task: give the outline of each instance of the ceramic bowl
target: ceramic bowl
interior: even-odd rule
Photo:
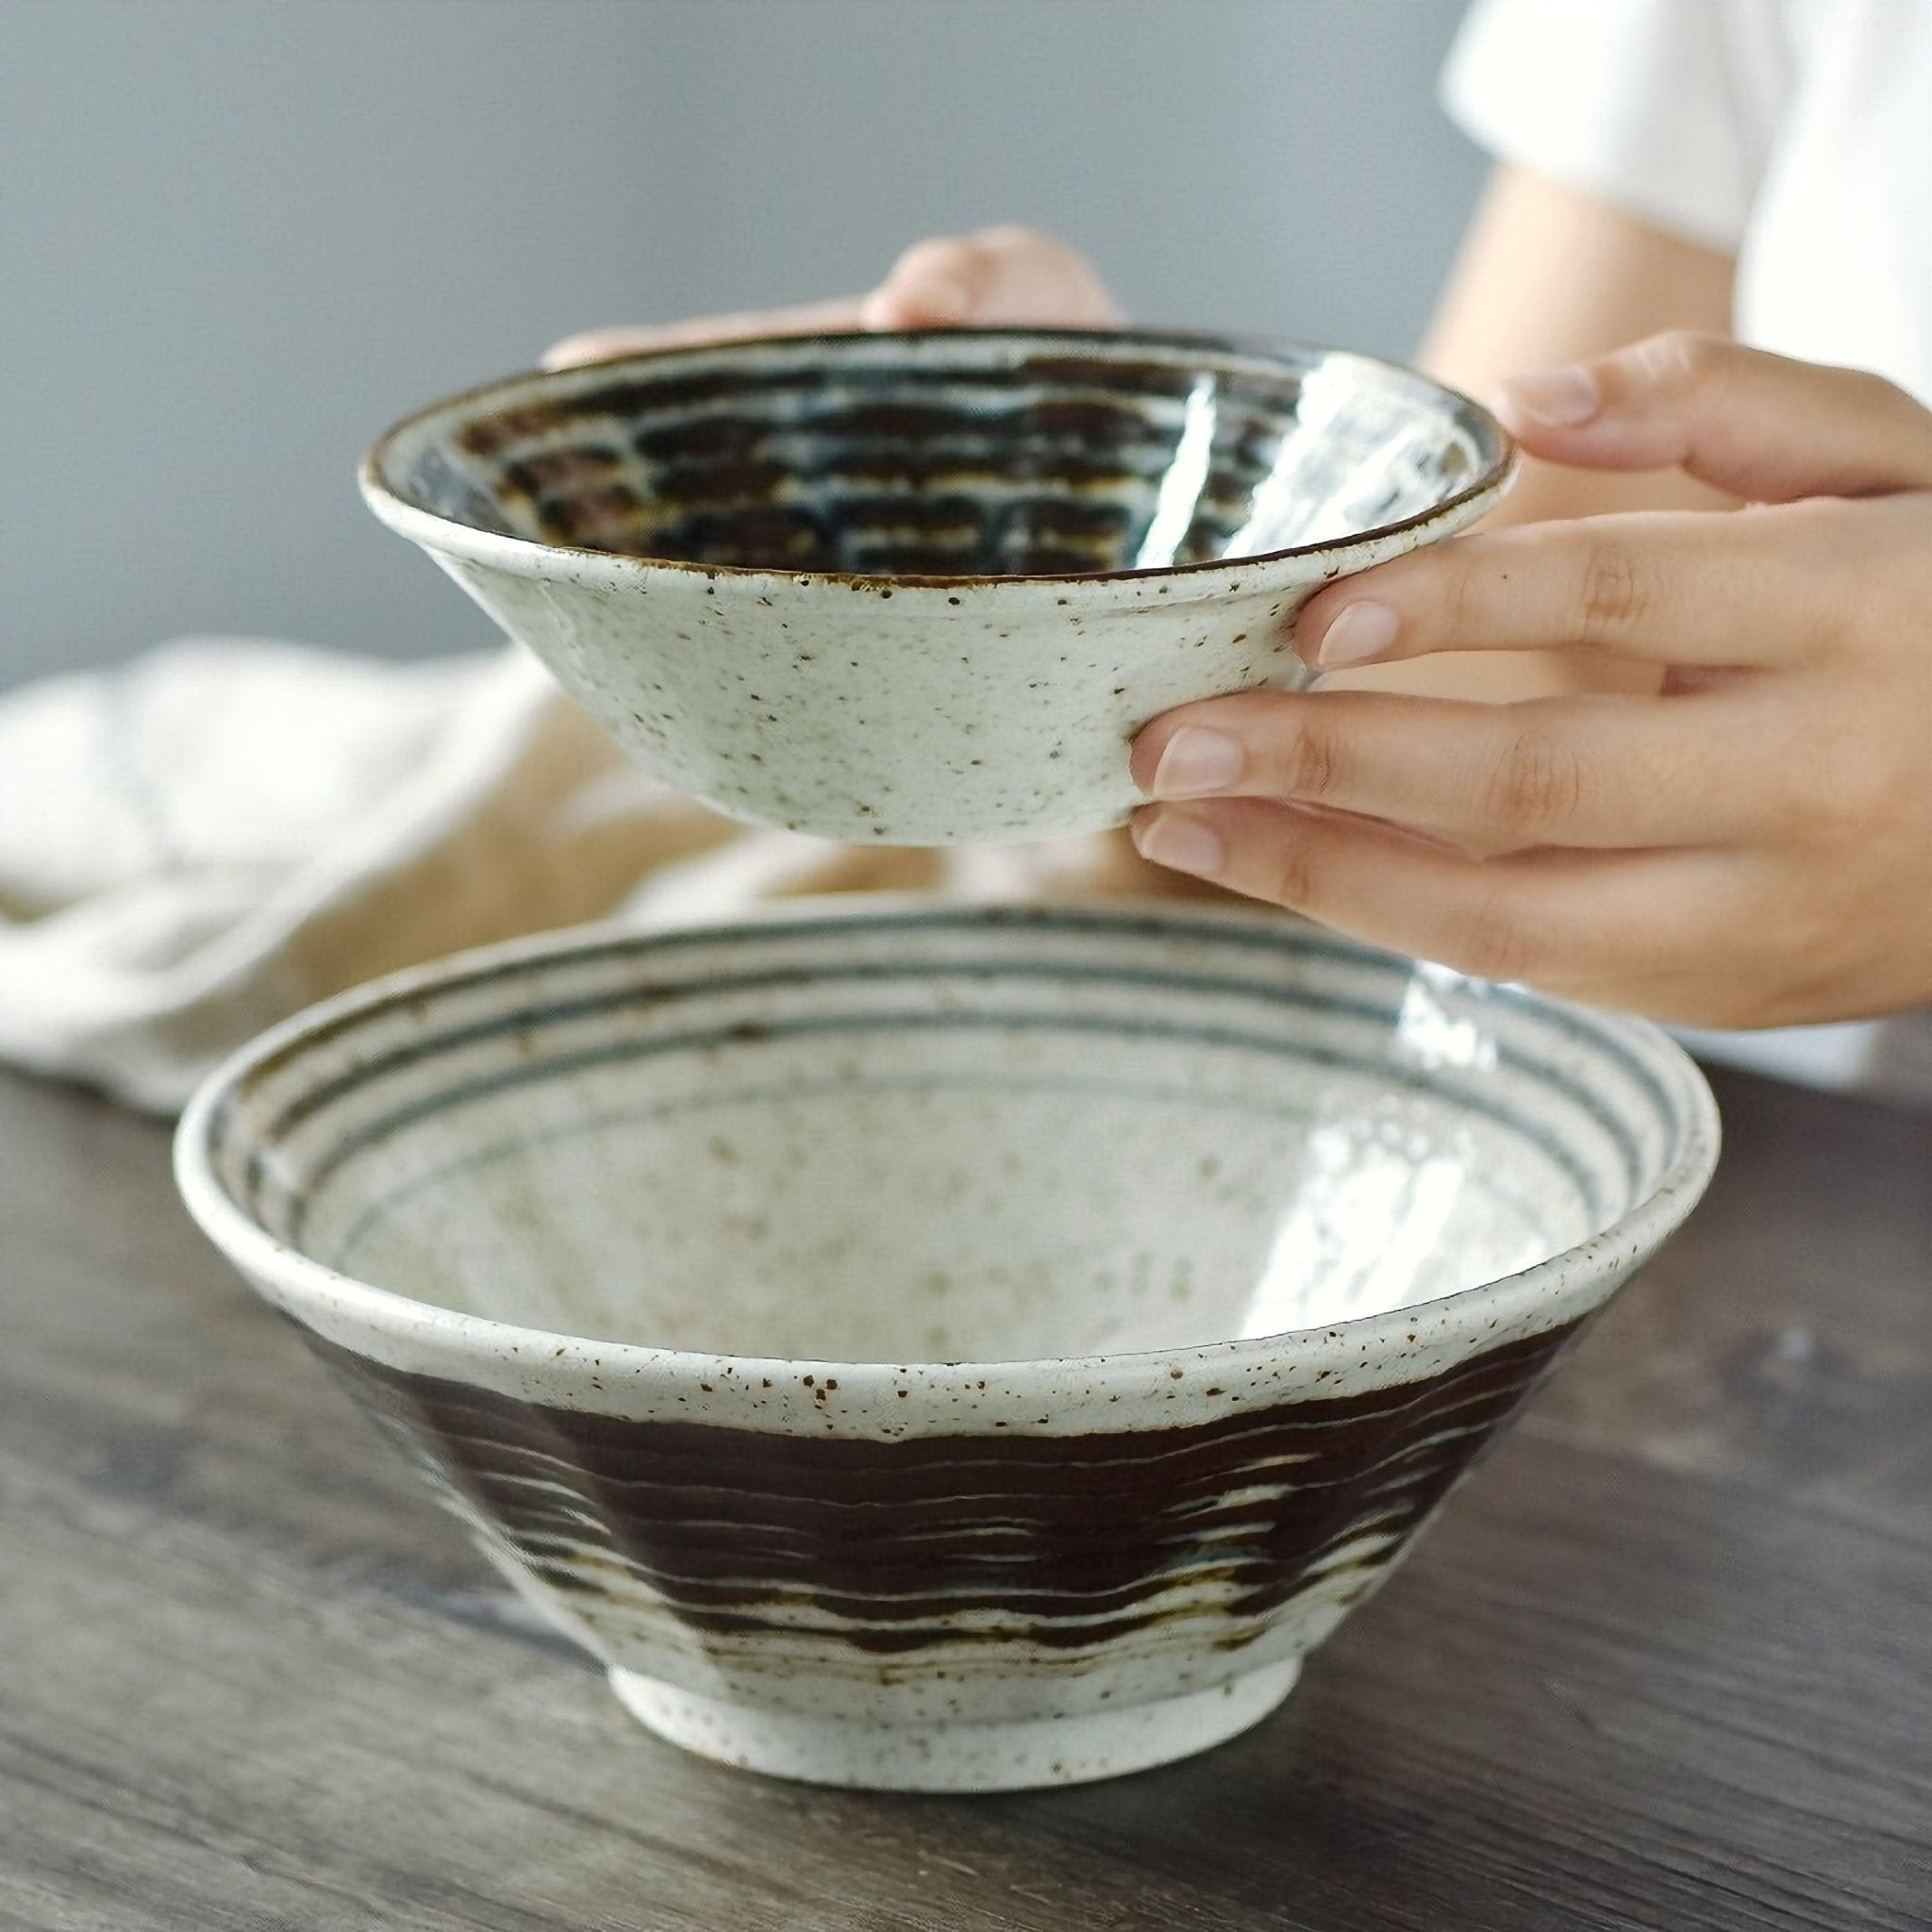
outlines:
[[[1412,373],[1354,354],[1161,335],[945,331],[734,342],[521,377],[429,408],[385,435],[364,462],[361,485],[376,514],[425,548],[651,771],[736,816],[845,840],[926,844],[1073,834],[1120,824],[1138,801],[1126,747],[1140,726],[1175,703],[1307,676],[1288,643],[1296,609],[1317,585],[1454,532],[1498,497],[1514,461],[1508,439],[1480,408]]]
[[[1371,1590],[1573,1336],[1690,1211],[1717,1157],[1714,1106],[1691,1062],[1656,1030],[1392,958],[1265,915],[898,908],[657,936],[554,935],[404,974],[314,1009],[250,1046],[204,1087],[180,1126],[177,1174],[192,1214],[263,1294],[286,1311],[518,1590],[602,1660],[625,1705],[659,1733],[717,1758],[802,1778],[880,1787],[987,1790],[1091,1778],[1183,1756],[1256,1722],[1288,1692],[1306,1657]]]

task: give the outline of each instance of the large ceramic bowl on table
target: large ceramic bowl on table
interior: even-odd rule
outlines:
[[[668,936],[552,936],[408,973],[314,1009],[246,1049],[205,1086],[180,1126],[177,1173],[191,1211],[261,1292],[286,1310],[513,1583],[606,1664],[620,1697],[653,1728],[698,1751],[775,1774],[884,1788],[991,1789],[1089,1778],[1180,1757],[1256,1722],[1287,1694],[1306,1657],[1373,1588],[1570,1340],[1690,1210],[1717,1158],[1713,1103],[1690,1061],[1657,1031],[1390,958],[1261,914],[903,908],[811,915]]]
[[[1453,533],[1497,499],[1514,462],[1507,438],[1478,406],[1410,372],[1355,354],[1178,336],[1024,330],[807,338],[688,348],[510,380],[429,408],[386,434],[363,464],[362,489],[378,516],[426,550],[650,770],[734,815],[841,839],[924,844],[1081,833],[1122,823],[1136,803],[1126,747],[1142,724],[1178,703],[1307,675],[1288,646],[1295,611],[1319,584]]]

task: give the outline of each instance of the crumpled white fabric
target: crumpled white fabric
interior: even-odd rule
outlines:
[[[765,899],[861,890],[932,891],[965,897],[1082,897],[1156,889],[1124,841],[1085,840],[977,852],[862,848],[741,825],[641,774],[521,649],[429,663],[392,663],[267,640],[189,639],[162,646],[125,667],[64,675],[0,697],[0,1058],[93,1084],[134,1107],[171,1112],[221,1058],[257,1032],[314,1000],[393,969],[498,939],[604,918],[654,925],[723,916]]]

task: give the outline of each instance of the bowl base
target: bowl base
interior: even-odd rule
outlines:
[[[618,1667],[609,1671],[610,1687],[628,1710],[659,1736],[699,1755],[769,1775],[858,1789],[936,1791],[1000,1791],[1084,1782],[1142,1770],[1201,1752],[1256,1724],[1284,1700],[1299,1674],[1299,1659],[1290,1659],[1196,1693],[1087,1714],[1008,1722],[903,1725],[756,1709],[687,1691]]]

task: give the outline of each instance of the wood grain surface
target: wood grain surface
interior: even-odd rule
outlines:
[[[715,1768],[658,1743],[620,1710],[589,1663],[529,1621],[299,1345],[206,1245],[174,1202],[164,1130],[59,1087],[0,1076],[0,1927],[6,1932],[316,1932],[396,1926],[418,1932],[808,1932],[808,1928],[1355,1932],[1571,1932],[1571,1927],[1770,1932],[1932,1927],[1932,1118],[1723,1075],[1727,1157],[1706,1207],[1572,1357],[1389,1589],[1316,1657],[1283,1712],[1250,1735],[1190,1763],[1103,1785],[995,1800],[878,1797],[783,1784]]]

